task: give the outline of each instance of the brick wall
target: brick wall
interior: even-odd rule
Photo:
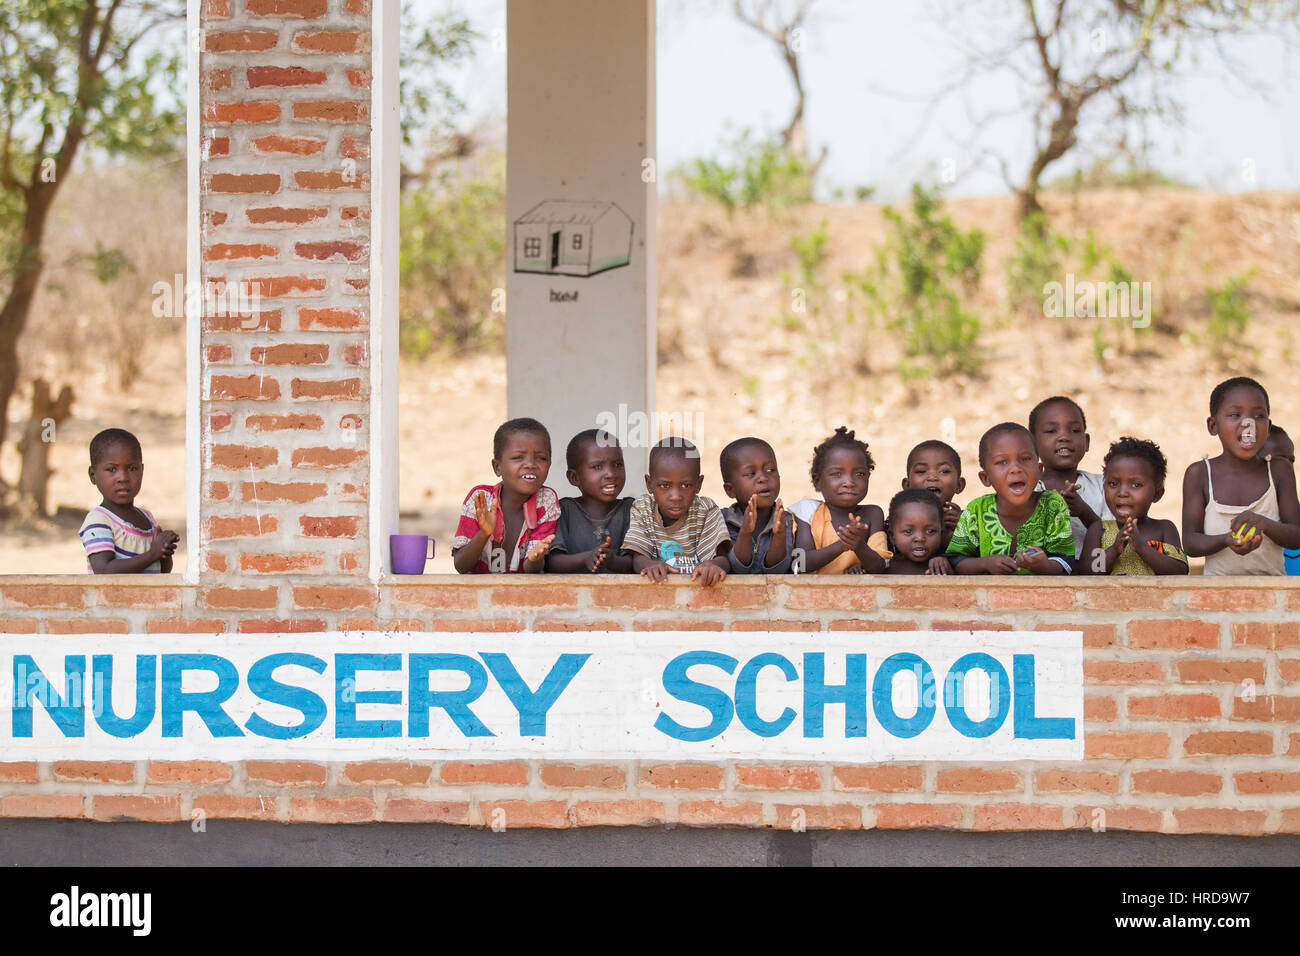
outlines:
[[[127,633],[195,632],[196,647],[220,649],[217,634],[395,628],[420,632],[605,630],[798,631],[855,632],[869,651],[872,631],[977,629],[1084,631],[1085,754],[1082,762],[945,763],[907,762],[864,766],[736,760],[713,763],[488,761],[322,763],[278,761],[0,764],[0,815],[152,820],[240,818],[312,822],[411,821],[551,827],[654,824],[895,828],[938,827],[974,830],[1089,828],[1255,835],[1300,832],[1300,587],[1287,580],[1244,580],[1210,586],[1198,579],[1138,581],[917,580],[900,585],[889,579],[733,578],[711,592],[687,585],[569,576],[500,580],[432,577],[401,584],[326,584],[309,576],[290,576],[264,588],[230,588],[218,577],[196,587],[102,579],[9,579],[0,584],[0,632],[62,634],[89,630]]]

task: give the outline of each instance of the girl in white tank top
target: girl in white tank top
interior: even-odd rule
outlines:
[[[1281,575],[1285,573],[1283,548],[1260,531],[1263,542],[1255,550],[1243,555],[1226,548],[1206,556],[1204,570],[1205,576]],[[1212,473],[1208,455],[1202,455],[1207,471],[1208,499],[1204,516],[1204,535],[1228,534],[1233,518],[1248,510],[1272,520],[1281,520],[1277,493],[1272,479],[1271,455],[1265,457],[1269,480],[1268,490],[1255,502],[1245,505],[1228,505],[1217,502],[1214,497]]]

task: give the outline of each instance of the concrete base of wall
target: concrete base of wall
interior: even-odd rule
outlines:
[[[98,865],[239,866],[278,865],[640,865],[673,866],[709,865],[1050,866],[1291,866],[1300,855],[1300,834],[1260,838],[1108,832],[1047,833],[1035,832],[1002,833],[857,831],[792,832],[771,830],[668,828],[594,828],[564,831],[517,829],[504,832],[442,825],[292,825],[239,821],[209,821],[206,832],[194,833],[189,824],[99,824],[84,821],[0,821],[0,866]]]

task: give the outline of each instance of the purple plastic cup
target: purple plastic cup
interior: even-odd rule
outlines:
[[[434,557],[434,539],[427,535],[413,534],[391,534],[390,539],[390,554],[392,571],[396,574],[423,574],[426,561]]]

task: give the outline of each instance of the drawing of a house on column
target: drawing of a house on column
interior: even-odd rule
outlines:
[[[613,202],[549,200],[539,203],[514,223],[514,271],[526,273],[557,274],[585,277],[629,264],[632,245],[633,220]]]

